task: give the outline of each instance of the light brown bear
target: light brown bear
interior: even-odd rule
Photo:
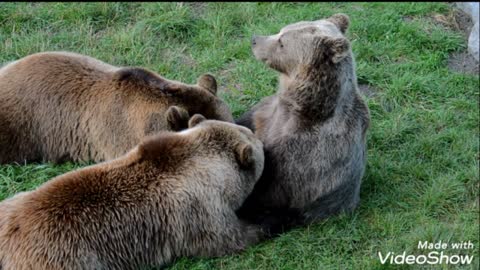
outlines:
[[[21,193],[0,203],[0,268],[20,270],[33,269],[148,269],[165,265],[177,258],[185,256],[215,257],[238,252],[264,238],[264,231],[256,225],[250,225],[237,218],[235,213],[252,190],[263,170],[264,158],[262,144],[249,129],[230,123],[214,120],[206,120],[202,115],[194,115],[189,122],[190,128],[181,132],[162,132],[146,140],[122,157],[61,175],[45,183],[33,191]]]
[[[90,161],[99,162],[120,156],[140,142],[142,138],[162,130],[178,130],[184,128],[191,114],[199,113],[210,119],[233,122],[232,115],[227,105],[216,95],[217,85],[214,77],[208,74],[200,77],[196,85],[191,85],[167,79],[143,68],[115,67],[88,56],[65,52],[45,52],[31,55],[9,64],[0,69],[0,163],[44,161],[60,162],[67,161]],[[174,121],[178,116],[185,121]],[[173,122],[181,126],[172,126]]]
[[[350,43],[344,35],[349,25],[349,18],[343,14],[336,14],[329,18],[316,21],[304,21],[285,26],[278,34],[270,36],[254,36],[252,40],[252,49],[255,57],[280,73],[278,93],[273,96],[267,97],[236,122],[254,130],[257,137],[264,143],[265,157],[265,170],[259,182],[239,213],[243,216],[260,223],[268,215],[285,215],[291,209],[297,223],[309,223],[343,211],[353,210],[358,204],[361,181],[366,165],[366,133],[370,120],[368,108],[358,92],[354,58],[351,51]]]

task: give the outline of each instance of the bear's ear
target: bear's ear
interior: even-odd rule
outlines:
[[[192,116],[188,122],[188,127],[190,128],[194,127],[200,123],[206,120],[206,119],[203,115],[199,114],[196,114]]]
[[[181,86],[171,82],[145,69],[141,68],[133,67],[135,68],[122,68],[117,71],[113,75],[113,80],[120,83],[124,83],[138,86],[139,87],[146,87],[158,90],[165,92],[173,93],[181,90]]]
[[[166,113],[167,122],[170,129],[174,131],[180,131],[185,129],[188,128],[189,114],[186,110],[177,106],[173,106],[169,107]]]
[[[197,80],[197,85],[200,87],[204,88],[213,94],[216,95],[217,91],[217,84],[216,80],[214,76],[210,74],[202,74]]]
[[[236,145],[235,153],[237,161],[240,165],[240,166],[244,168],[248,168],[251,167],[254,161],[253,156],[253,149],[251,145],[243,143],[237,146]]]
[[[328,47],[331,53],[332,57],[332,59],[331,57],[333,63],[337,63],[341,61],[343,59],[349,54],[350,44],[348,40],[346,38],[342,37],[338,38],[334,38],[328,37],[323,40],[323,42],[324,46]]]
[[[349,18],[347,15],[342,13],[337,13],[339,14],[335,14],[328,18],[327,21],[329,21],[336,25],[343,34],[345,33],[349,26],[350,22]]]

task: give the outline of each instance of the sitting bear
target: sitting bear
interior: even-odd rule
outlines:
[[[264,158],[262,144],[249,129],[230,123],[214,120],[206,120],[202,115],[194,115],[188,123],[190,128],[180,132],[164,131],[147,138],[125,155],[113,160],[83,168],[57,177],[45,183],[33,191],[20,193],[0,203],[0,268],[7,269],[148,269],[165,265],[177,258],[185,256],[215,257],[238,252],[264,238],[264,230],[256,225],[250,225],[239,219],[235,212],[253,189],[263,170]]]
[[[366,164],[366,133],[370,119],[368,108],[358,92],[354,58],[351,51],[350,44],[344,34],[349,24],[349,18],[343,14],[336,14],[329,18],[310,22],[305,21],[285,26],[277,35],[265,36],[254,36],[252,40],[252,49],[256,58],[280,73],[278,93],[264,99],[235,122],[253,129],[257,137],[264,143],[265,159],[265,168],[261,178],[238,214],[254,222],[259,222],[269,215],[291,213],[299,224],[309,223],[343,211],[353,210],[359,202],[359,191]]]
[[[185,127],[190,115],[199,113],[210,119],[233,122],[233,117],[227,105],[216,96],[217,85],[214,76],[204,75],[198,79],[197,85],[191,85],[166,79],[144,68],[115,67],[88,56],[65,52],[46,52],[31,55],[0,68],[0,163],[87,161],[99,162],[120,156],[140,142],[142,138],[162,130],[176,131]],[[183,117],[186,121],[175,121],[174,117]],[[171,126],[176,123],[181,126]]]

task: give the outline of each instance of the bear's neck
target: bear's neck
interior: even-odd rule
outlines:
[[[280,75],[280,101],[292,110],[303,119],[318,122],[322,122],[328,119],[334,115],[335,110],[342,86],[340,75],[340,65],[326,65],[315,69],[309,68],[302,68],[295,74],[290,76],[284,75]]]

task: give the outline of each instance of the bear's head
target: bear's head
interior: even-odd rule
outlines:
[[[228,106],[217,94],[217,83],[215,77],[209,74],[204,74],[199,77],[196,84],[188,84],[177,81],[169,80],[150,71],[142,68],[122,68],[114,73],[113,78],[116,84],[122,88],[142,97],[150,102],[155,102],[162,106],[176,106],[187,112],[190,116],[198,113],[204,115],[206,118],[229,122],[233,122],[233,116]]]
[[[229,161],[229,168],[219,172],[226,180],[227,187],[224,194],[225,199],[229,201],[234,209],[238,209],[246,198],[252,191],[256,183],[262,174],[264,165],[264,157],[263,144],[253,133],[250,129],[235,124],[214,120],[207,120],[201,115],[197,114],[190,118],[188,125],[189,129],[182,131],[184,134],[197,132],[203,134],[200,137],[207,146],[206,151],[211,152],[213,156],[220,156]],[[235,181],[230,181],[234,179],[240,179]]]
[[[187,173],[198,177],[200,181],[217,190],[223,197],[224,201],[229,203],[232,208],[236,210],[240,207],[251,192],[262,174],[264,165],[264,154],[262,142],[256,138],[250,129],[229,122],[214,120],[208,120],[200,114],[196,114],[188,120],[188,128],[179,132],[164,131],[148,137],[133,151],[132,160],[151,162],[156,169],[161,168],[178,174]],[[178,166],[185,166],[181,170]]]
[[[186,133],[190,132],[193,128],[203,130],[204,138],[207,138],[213,142],[212,146],[214,145],[219,146],[210,148],[214,151],[218,150],[219,153],[230,153],[237,167],[242,171],[247,171],[252,174],[253,174],[255,179],[259,178],[262,172],[264,159],[263,146],[262,142],[257,138],[251,130],[245,127],[231,123],[214,120],[208,120],[202,115],[196,114],[189,119],[188,126],[189,130],[183,131]]]
[[[343,14],[336,14],[328,18],[315,21],[304,21],[292,24],[282,28],[278,34],[267,36],[258,36],[254,35],[252,38],[252,49],[255,56],[258,60],[262,61],[272,68],[286,75],[291,75],[306,67],[314,67],[326,63],[337,64],[350,55],[350,44],[344,35],[349,25],[349,19],[347,15]]]
[[[197,80],[196,88],[190,89],[192,92],[193,98],[190,100],[192,104],[196,104],[199,100],[205,101],[204,105],[197,108],[191,104],[189,114],[193,115],[198,113],[204,115],[206,118],[228,122],[234,122],[233,117],[228,105],[217,95],[217,84],[216,80],[214,76],[210,74],[202,74]]]

